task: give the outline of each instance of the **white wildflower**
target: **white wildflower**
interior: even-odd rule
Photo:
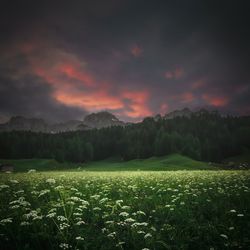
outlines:
[[[63,190],[64,188],[64,186],[60,185],[58,186],[57,187],[56,185],[55,190]]]
[[[118,215],[124,217],[128,217],[129,215],[130,214],[126,212],[122,212]]]
[[[118,247],[125,244],[125,242],[121,241],[120,243],[119,241],[116,245],[116,247]]]
[[[13,179],[9,181],[13,184],[17,184],[20,183],[16,180]]]
[[[102,204],[106,202],[107,200],[108,202],[108,198],[104,198],[100,200],[99,203]]]
[[[138,216],[139,215],[143,215],[146,216],[145,212],[144,212],[140,210],[136,212]]]
[[[47,214],[46,218],[47,217],[48,218],[52,218],[56,217],[56,213],[54,212]]]
[[[116,234],[116,232],[113,232],[109,234],[106,236],[110,238],[115,238]]]
[[[132,218],[128,218],[126,219],[125,220],[126,223],[132,223],[136,221]]]
[[[12,220],[12,218],[5,218],[7,219],[2,219],[0,222],[1,225],[5,225],[6,224],[14,222]]]
[[[59,248],[65,249],[69,249],[69,244],[63,243],[62,242],[59,246]]]
[[[83,237],[79,236],[75,238],[77,241],[84,241],[85,239]]]
[[[3,184],[4,185],[0,185],[0,191],[4,189],[7,189],[11,186],[7,185]]]
[[[30,169],[29,171],[28,169],[28,174],[35,173],[37,171],[34,169]]]
[[[59,224],[60,231],[61,230],[63,230],[68,228],[69,226],[70,228],[70,225],[66,223],[62,222],[64,223]]]
[[[83,200],[82,199],[78,197],[74,197],[76,196],[72,197],[71,198],[70,197],[71,201],[75,202],[79,202]]]
[[[146,234],[144,231],[140,230],[136,232],[139,234]]]
[[[51,192],[49,191],[51,190],[46,189],[45,190],[41,190],[38,196],[39,197],[41,197]]]
[[[31,225],[31,223],[26,221],[24,221],[20,223],[20,226],[27,226]]]
[[[148,233],[144,236],[145,239],[150,238],[152,238],[152,234]]]
[[[123,200],[116,200],[116,204],[118,205],[122,205],[120,204],[123,203]]]
[[[78,221],[75,225],[79,226],[82,225],[86,224],[83,220],[79,220],[81,221]]]
[[[69,220],[64,216],[57,216],[57,220],[62,222],[67,221]]]
[[[129,210],[130,208],[130,206],[122,206],[121,209],[124,210]]]
[[[56,180],[52,178],[50,178],[46,180],[46,184],[47,183],[52,185],[56,183]]]
[[[220,234],[221,237],[225,239],[228,239],[228,236],[224,234]]]
[[[103,210],[99,207],[95,207],[94,206],[93,211],[100,211]]]

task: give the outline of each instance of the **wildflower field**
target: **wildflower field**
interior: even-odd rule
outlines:
[[[221,249],[249,249],[250,243],[250,171],[207,171],[198,171],[132,172],[72,172],[40,172],[0,174],[0,249],[7,249],[122,249],[154,250],[159,249],[206,249],[210,250]]]

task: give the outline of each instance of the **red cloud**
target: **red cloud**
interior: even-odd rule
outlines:
[[[76,65],[68,64],[63,64],[65,65],[61,65],[58,67],[58,71],[61,72],[70,78],[75,79],[80,81],[85,84],[83,85],[90,86],[94,86],[95,84],[93,77],[89,74],[87,72],[81,71],[80,70]]]
[[[52,85],[54,90],[53,97],[59,102],[69,106],[74,106],[86,109],[90,111],[96,111],[106,109],[116,111],[114,110],[119,110],[120,115],[122,115],[133,118],[140,118],[152,114],[152,113],[147,106],[147,102],[149,94],[146,90],[142,91],[121,90],[111,83],[108,84],[103,81],[97,81],[94,76],[85,70],[85,65],[78,61],[73,57],[69,55],[68,57],[64,55],[64,62],[53,62],[50,66],[45,65],[38,60],[33,60],[32,62],[34,73],[45,80],[48,84]],[[110,93],[110,91],[114,91],[116,95]]]
[[[88,72],[86,68],[86,64],[84,61],[80,61],[77,57],[71,54],[56,50],[44,55],[34,56],[28,56],[31,67],[31,71],[37,75],[45,79],[47,83],[52,85],[56,87],[57,84],[61,85],[76,84],[77,81],[79,85],[87,87],[91,87],[95,86],[95,81],[93,76]]]
[[[37,49],[37,47],[27,43],[19,47],[15,54],[22,53],[26,56],[28,64],[23,67],[25,74],[32,74],[41,78],[45,84],[51,85],[51,95],[56,101],[65,105],[86,109],[90,112],[104,110],[112,110],[115,114],[118,113],[125,118],[141,118],[152,114],[152,113],[148,106],[149,93],[146,89],[142,91],[136,90],[123,89],[112,82],[107,82],[104,80],[96,80],[99,78],[89,71],[86,62],[73,54],[57,49],[50,50],[46,48]],[[140,56],[143,50],[137,46],[135,46],[132,51],[134,56]]]
[[[127,105],[129,106],[129,110],[125,110],[124,114],[130,117],[134,118],[138,118],[147,116],[152,115],[152,111],[147,107],[147,103],[149,96],[149,92],[145,90],[143,91],[130,91],[126,90],[128,91],[121,92],[121,97],[126,100],[128,100],[131,102]]]
[[[54,94],[55,99],[60,102],[67,105],[72,106],[76,106],[78,107],[87,109],[91,111],[96,111],[106,109],[114,110],[119,109],[123,109],[124,105],[120,99],[116,97],[110,95],[104,91],[90,92],[84,92],[70,93],[63,91],[56,91]]]
[[[136,43],[131,49],[131,54],[135,57],[140,57],[141,56],[143,51],[141,47],[139,47]]]
[[[57,101],[70,106],[75,106],[85,108],[91,111],[98,111],[106,109],[113,110],[113,111],[120,110],[118,113],[122,116],[126,116],[132,118],[141,118],[145,116],[151,115],[152,113],[147,106],[148,95],[149,96],[147,91],[128,91],[130,90],[122,91],[122,90],[115,96],[112,95],[105,90],[97,91],[98,90],[92,91],[82,91],[78,92],[72,91],[65,91],[60,89],[55,92],[53,96]]]
[[[215,96],[207,94],[203,94],[202,97],[205,101],[206,101],[211,105],[218,107],[221,107],[227,105],[229,101],[229,98],[225,96]]]

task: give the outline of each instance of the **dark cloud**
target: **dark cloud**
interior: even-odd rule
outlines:
[[[246,1],[200,1],[196,0],[186,1],[131,1],[112,0],[108,1],[87,1],[2,1],[0,13],[0,50],[2,57],[0,61],[0,93],[5,96],[1,101],[1,115],[23,114],[30,116],[36,114],[52,119],[66,119],[77,118],[85,114],[85,110],[94,111],[101,109],[110,110],[126,120],[139,119],[145,115],[168,111],[185,106],[195,108],[204,106],[238,114],[249,114],[250,95],[249,91],[250,79],[249,63],[250,49],[250,33],[249,28],[250,20]]]
[[[10,79],[2,77],[0,79],[1,83],[0,88],[0,108],[1,106],[0,115],[3,117],[8,117],[14,115],[22,115],[28,117],[44,118],[48,121],[53,122],[64,121],[68,119],[82,119],[86,115],[86,111],[82,109],[76,108],[70,108],[64,105],[57,103],[51,96],[51,90],[49,86],[45,84],[39,79],[32,77],[27,77],[19,79]]]

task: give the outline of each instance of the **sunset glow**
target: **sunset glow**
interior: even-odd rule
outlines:
[[[1,80],[0,91],[2,98],[0,117],[10,117],[14,114],[30,116],[35,113],[38,117],[48,116],[56,120],[72,118],[80,119],[89,113],[104,110],[110,111],[125,121],[140,121],[146,116],[153,116],[160,113],[162,114],[187,107],[194,110],[201,108],[235,114],[248,113],[249,99],[249,67],[247,60],[248,43],[243,34],[230,30],[224,22],[228,16],[226,9],[212,15],[199,5],[196,12],[192,4],[183,3],[182,10],[173,3],[167,7],[164,0],[160,5],[148,4],[137,4],[130,1],[109,1],[104,3],[86,3],[84,7],[79,3],[74,11],[69,10],[62,1],[60,9],[52,3],[45,13],[37,9],[41,16],[35,14],[29,20],[29,14],[12,17],[14,21],[6,17],[6,24],[12,32],[4,34],[1,38],[0,53],[0,68]],[[246,22],[241,23],[241,19],[234,19],[235,26],[247,31]],[[19,108],[15,108],[15,103],[20,103]],[[226,32],[217,32],[217,28]],[[56,109],[61,115],[57,116]],[[35,99],[32,102],[30,96]],[[27,8],[22,10],[26,13]],[[213,15],[213,20],[209,21]]]

